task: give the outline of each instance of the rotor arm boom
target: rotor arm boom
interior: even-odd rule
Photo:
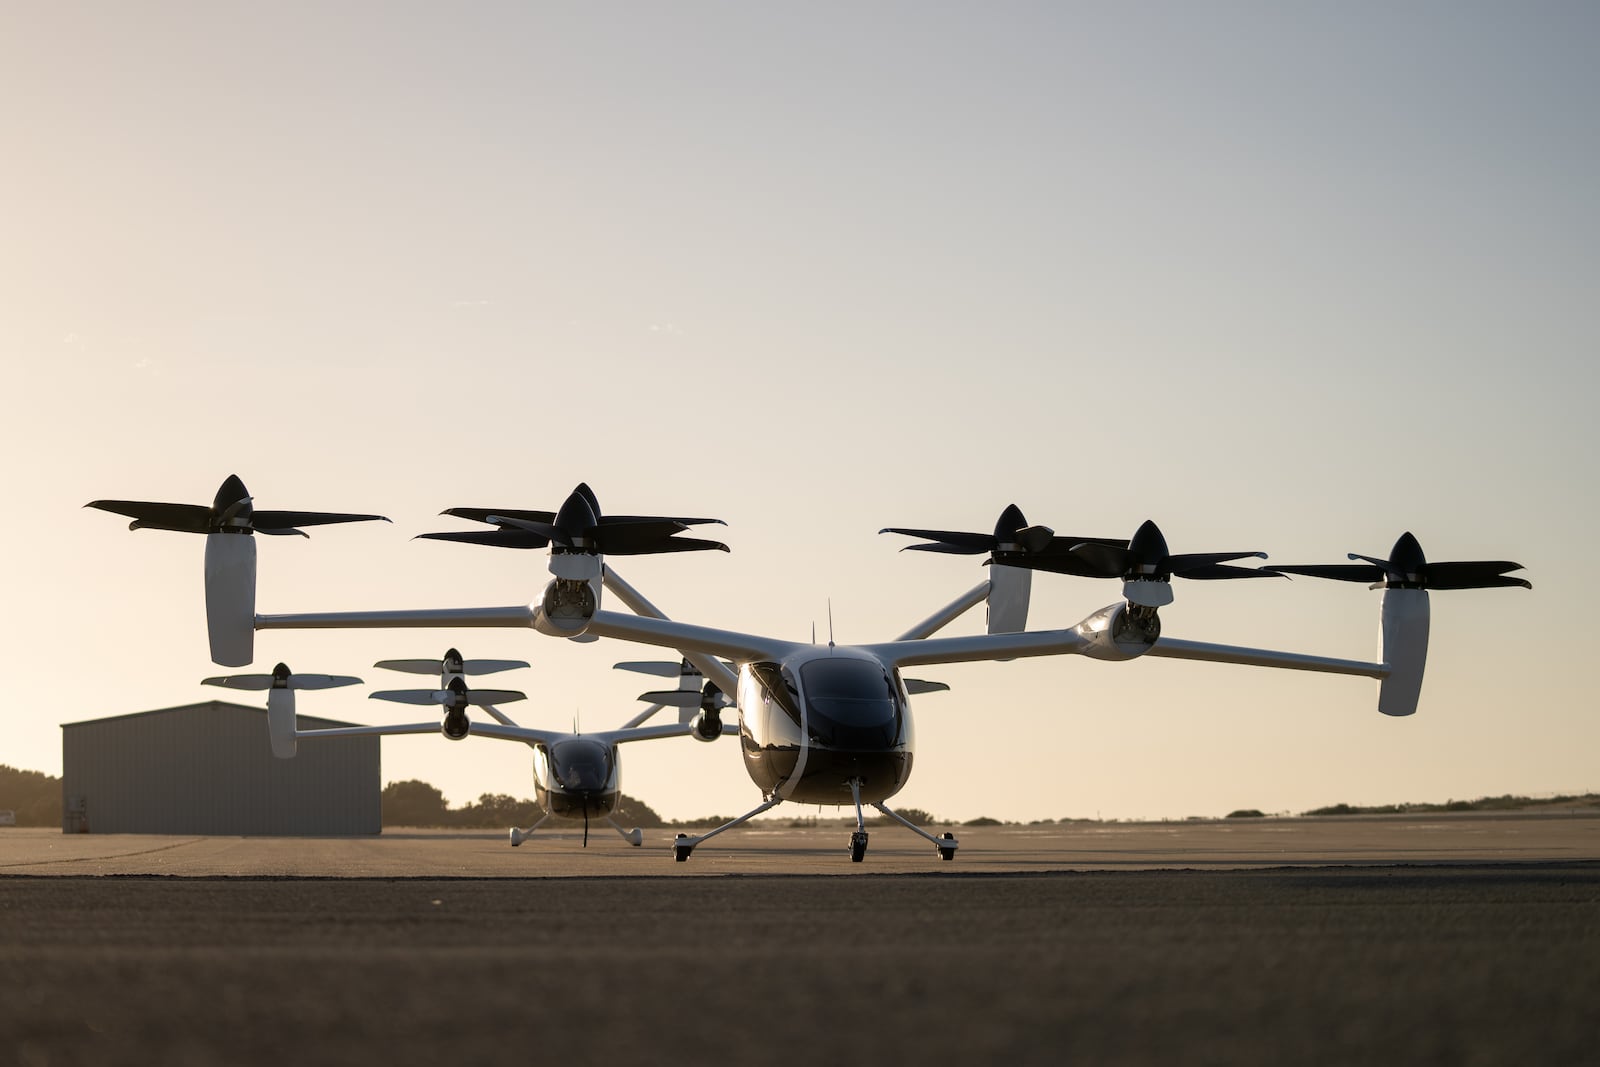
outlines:
[[[924,640],[972,608],[983,602],[989,595],[992,585],[989,580],[985,580],[927,618],[911,627],[895,640],[900,641]]]
[[[604,565],[602,577],[605,588],[611,591],[629,610],[642,617],[666,620],[667,616],[620,576],[608,565]],[[679,649],[680,653],[707,679],[725,693],[733,693],[737,686],[737,676],[724,665],[720,659],[695,650]]]
[[[517,727],[518,724],[492,704],[478,705],[482,710],[488,714],[503,726]]]

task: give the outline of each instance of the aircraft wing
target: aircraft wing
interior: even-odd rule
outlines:
[[[424,723],[394,724],[296,730],[296,738],[347,736],[373,736],[438,733],[441,729],[438,720]],[[572,736],[571,732],[544,730],[494,723],[472,722],[470,736],[534,743],[545,743]]]
[[[651,726],[636,727],[589,733],[585,735],[609,744],[619,744],[625,742],[656,739],[689,735],[693,732],[693,723],[670,723]]]
[[[1361,676],[1384,679],[1391,673],[1389,666],[1385,664],[1173,639],[1161,637],[1145,655],[1156,657],[1227,663]]]
[[[571,731],[547,730],[497,723],[485,723],[473,721],[470,735],[484,738],[519,741],[531,744],[542,743],[550,743],[560,739],[573,736]]]
[[[1080,654],[1090,643],[1073,629],[1053,631],[1006,633],[960,637],[905,640],[861,646],[868,652],[896,667],[942,663],[1000,660],[1038,656]]]
[[[492,627],[529,628],[533,626],[533,612],[527,603],[505,606],[479,608],[303,613],[254,616],[254,626],[257,630],[287,628],[299,629],[334,628],[419,628]]]
[[[422,723],[398,724],[329,728],[297,729],[294,735],[298,738],[346,736],[373,736],[438,733],[441,725],[437,721]]]
[[[679,650],[707,653],[739,664],[756,660],[779,658],[796,647],[798,643],[667,620],[602,610],[595,613],[585,633]]]
[[[1040,656],[1086,654],[1092,643],[1073,629],[892,642],[865,646],[868,651],[899,667],[927,664],[1012,659]],[[1383,679],[1391,673],[1387,664],[1183,640],[1161,637],[1142,655],[1155,657],[1226,663],[1361,676]]]
[[[603,636],[663,647],[713,655],[736,663],[780,656],[795,647],[796,643],[667,620],[601,610],[596,612],[582,636]],[[380,628],[437,628],[482,627],[534,628],[534,612],[528,604],[476,608],[308,613],[257,615],[254,619],[255,629]]]

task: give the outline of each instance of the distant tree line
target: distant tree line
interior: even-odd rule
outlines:
[[[415,779],[390,783],[382,790],[382,820],[384,827],[499,828],[530,825],[543,815],[535,801],[502,794],[483,794],[474,802],[450,809],[440,789]],[[1490,811],[1506,811],[1558,805],[1600,805],[1600,795],[1592,793],[1536,798],[1508,794],[1471,800],[1362,806],[1339,803],[1300,813],[1307,816],[1321,816]],[[0,764],[0,810],[14,810],[18,826],[60,826],[62,822],[62,778]],[[643,801],[623,793],[616,818],[627,825],[647,828],[715,826],[728,820],[720,814],[685,820],[665,820]],[[902,808],[897,812],[918,826],[949,824],[921,808]],[[1011,825],[989,817],[979,817],[960,823],[967,826]],[[1229,813],[1228,818],[1263,818],[1259,809],[1240,809]],[[1086,819],[1033,819],[1028,825],[1082,822]],[[877,816],[875,824],[888,824],[887,817]]]
[[[1578,795],[1561,795],[1548,798],[1534,798],[1508,794],[1471,800],[1449,800],[1443,803],[1413,803],[1367,806],[1359,806],[1342,803],[1314,809],[1301,813],[1308,816],[1398,814],[1519,810],[1534,807],[1577,804],[1590,805],[1600,804],[1600,795],[1590,793]]]
[[[0,765],[0,810],[14,810],[18,826],[62,826],[62,787],[60,778],[33,771],[20,770],[6,765]]]

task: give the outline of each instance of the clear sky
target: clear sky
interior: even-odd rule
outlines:
[[[103,497],[203,502],[237,472],[264,508],[381,511],[395,522],[261,542],[260,611],[447,607],[529,601],[545,583],[545,556],[410,539],[462,523],[435,514],[449,505],[552,508],[582,479],[612,512],[715,514],[733,553],[617,560],[621,573],[676,618],[797,639],[833,623],[839,641],[887,640],[984,576],[973,559],[898,553],[889,524],[987,530],[1008,502],[1061,532],[1120,537],[1155,517],[1177,551],[1262,549],[1283,564],[1383,553],[1408,528],[1434,559],[1518,559],[1536,588],[1435,594],[1431,666],[1418,716],[1385,720],[1368,681],[1220,665],[1056,659],[924,669],[954,690],[919,699],[917,770],[899,802],[948,817],[1172,816],[1599,788],[1600,719],[1593,694],[1596,338],[1600,288],[1600,8],[1586,3],[740,4],[52,3],[0,5],[0,354],[5,370],[2,639],[14,681],[0,763],[60,773],[60,723],[236,695],[208,688],[199,537],[139,531],[82,504]],[[571,645],[515,631],[268,632],[257,636],[258,667],[362,675],[377,689],[411,684],[368,664],[443,652],[530,659],[532,669],[496,678],[533,698],[508,709],[529,725],[620,725],[652,680],[608,669],[650,651],[626,644]],[[1374,656],[1378,595],[1359,586],[1307,580],[1179,584],[1168,635],[1354,658]],[[671,818],[743,811],[759,800],[731,742],[627,748],[623,787]],[[384,741],[385,780],[422,777],[459,804],[486,792],[531,795],[526,748],[417,736]],[[1114,583],[1039,575],[1032,625],[1066,626],[1117,597]],[[301,698],[310,714],[381,723],[409,713],[350,689]]]

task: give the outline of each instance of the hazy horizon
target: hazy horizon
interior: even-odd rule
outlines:
[[[1369,808],[1438,809],[1450,805],[1476,805],[1502,800],[1524,801],[1533,806],[1570,800],[1600,800],[1600,792],[1545,790],[1530,794],[1494,794],[1476,797],[1382,802],[1368,805],[1351,805],[1343,801],[1331,801],[1303,811],[1268,810],[1247,806],[1224,813],[1161,814],[1135,818],[1107,818],[1100,815],[1035,815],[1000,820],[981,814],[960,819],[948,818],[933,810],[927,823],[937,825],[962,825],[984,820],[1009,825],[1032,825],[1069,822],[1123,822],[1134,821],[1171,822],[1241,818],[1321,817],[1344,814],[1394,814]],[[794,822],[855,822],[852,810],[790,803],[756,818]],[[624,793],[619,822],[632,827],[626,801],[642,803],[669,824],[690,825],[720,822],[733,817],[733,812],[709,812],[683,817],[662,816],[648,798]],[[508,796],[520,804],[536,804],[531,794],[482,794],[452,805],[447,802],[447,810],[455,814],[478,804],[486,796]],[[0,769],[44,776],[59,783],[61,776],[0,763]],[[395,785],[416,782],[437,790],[437,786],[423,779],[385,780],[383,790]],[[550,830],[572,829],[577,824],[567,819],[547,824]],[[869,822],[876,823],[883,819],[875,810],[866,812]],[[1485,807],[1459,809],[1467,813],[1505,809]],[[414,824],[401,821],[384,825],[428,827],[433,824]],[[459,829],[484,829],[487,824],[460,824]],[[1441,814],[1440,811],[1401,811],[1399,814]],[[1328,811],[1341,806],[1359,810],[1348,813]],[[901,814],[916,813],[907,807]]]

